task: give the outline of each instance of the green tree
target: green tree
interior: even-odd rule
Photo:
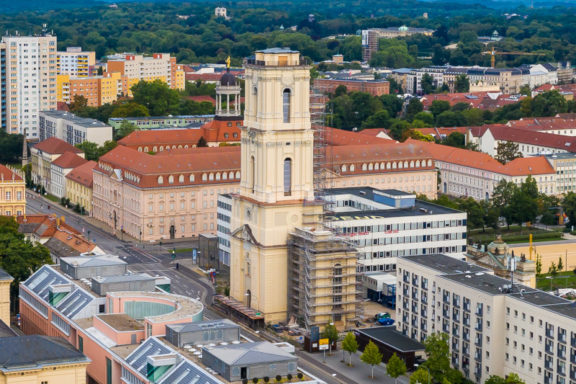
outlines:
[[[203,136],[201,136],[197,144],[197,147],[208,147],[208,145],[206,141]]]
[[[334,97],[342,96],[343,95],[347,94],[347,87],[344,85],[340,85],[335,89],[334,93]]]
[[[387,374],[397,382],[397,378],[407,373],[407,368],[405,362],[394,353],[390,358],[386,366],[386,370]]]
[[[371,378],[374,379],[374,366],[379,365],[382,361],[383,356],[380,352],[377,346],[370,340],[366,346],[361,356],[361,360],[365,363],[371,366]]]
[[[440,100],[434,100],[430,106],[429,111],[436,117],[445,111],[449,111],[450,109],[450,104],[448,101]]]
[[[75,146],[80,149],[84,152],[86,160],[92,160],[97,161],[103,155],[115,148],[118,144],[114,141],[107,141],[101,146],[99,146],[95,143],[86,141]]]
[[[560,273],[564,268],[563,263],[562,256],[560,256],[557,264],[557,269]]]
[[[395,118],[402,109],[403,102],[400,98],[393,94],[385,95],[380,96],[380,100],[384,109],[388,111],[390,117]]]
[[[165,82],[158,80],[148,82],[141,80],[131,88],[135,102],[146,107],[152,116],[164,116],[168,114],[172,114],[177,113],[179,107],[180,97],[178,91],[171,89]]]
[[[43,265],[52,263],[50,253],[46,247],[40,244],[33,244],[29,241],[25,239],[24,235],[18,232],[18,224],[13,217],[5,216],[0,216],[0,267],[14,278],[11,288],[11,301],[16,305],[18,298],[18,291],[19,283],[27,279],[29,276]]]
[[[430,371],[430,373],[436,382],[441,382],[442,378],[450,371],[449,348],[448,341],[448,335],[444,333],[433,333],[424,340],[425,351],[427,358],[425,365]]]
[[[505,164],[517,158],[521,158],[522,154],[519,150],[519,144],[512,142],[508,141],[506,142],[499,142],[497,146],[497,153],[495,159],[504,164]]]
[[[358,342],[356,341],[356,337],[353,332],[348,332],[342,342],[342,349],[347,352],[349,353],[349,366],[352,366],[352,356],[358,349]]]
[[[470,88],[470,82],[467,76],[468,75],[463,74],[462,75],[458,75],[456,78],[455,85],[455,92],[463,93],[465,92],[469,92]]]
[[[538,253],[536,256],[536,260],[535,271],[537,276],[541,275],[542,271],[542,262],[541,257]]]
[[[382,110],[367,118],[363,124],[362,123],[363,128],[388,128],[390,124],[390,116],[388,110]]]
[[[109,117],[145,117],[150,115],[148,108],[143,105],[131,101],[129,102],[122,102],[114,105],[113,109]]]
[[[422,76],[421,80],[421,84],[422,94],[425,94],[424,95],[433,93],[435,90],[434,80],[432,76],[430,74],[426,73]]]
[[[428,372],[425,368],[419,367],[410,377],[410,384],[427,384],[431,382],[432,381],[430,376]]]
[[[78,113],[87,108],[88,101],[84,96],[80,95],[74,95],[72,103],[70,103],[70,111],[74,113]]]
[[[549,274],[552,276],[556,276],[558,272],[558,270],[556,265],[553,261],[549,267],[548,271],[548,275]]]
[[[115,139],[115,140],[119,140],[127,136],[136,130],[140,129],[134,124],[127,120],[123,120],[118,129],[116,129],[114,133]]]
[[[462,199],[459,205],[459,209],[467,212],[468,222],[468,228],[484,228],[485,225],[483,212],[481,204],[476,200],[471,197],[467,197],[469,198]]]
[[[568,219],[568,226],[576,226],[576,193],[572,192],[568,192],[562,202],[562,207]]]
[[[502,377],[495,375],[490,376],[485,382],[485,384],[524,384],[526,383],[522,380],[520,378],[516,373],[510,373],[510,374],[505,377],[507,378],[502,378]]]
[[[329,339],[330,344],[330,348],[329,353],[331,353],[331,348],[333,343],[337,342],[339,337],[338,331],[334,324],[330,323],[325,326],[323,333],[322,331],[322,337],[325,338]]]
[[[416,98],[412,98],[408,103],[407,107],[406,108],[406,118],[408,121],[412,121],[415,115],[423,111],[423,106],[421,102]]]
[[[442,143],[442,144],[454,147],[461,148],[465,148],[465,136],[463,133],[459,132],[451,132],[446,138]]]

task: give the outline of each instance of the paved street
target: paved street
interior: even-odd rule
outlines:
[[[65,222],[83,233],[99,246],[103,251],[120,257],[129,264],[128,269],[134,272],[145,272],[152,275],[162,275],[171,279],[171,288],[173,293],[201,299],[205,306],[204,318],[209,319],[222,318],[219,314],[210,309],[214,288],[211,282],[206,278],[194,272],[188,274],[184,269],[176,270],[175,263],[171,258],[171,250],[173,246],[182,247],[189,247],[185,244],[180,243],[161,246],[157,244],[141,244],[137,240],[120,239],[109,233],[91,219],[77,214],[41,197],[37,194],[27,191],[27,214],[54,214],[65,217]],[[299,365],[302,369],[329,384],[351,384],[367,382],[366,378],[359,380],[360,376],[348,376],[340,374],[343,367],[336,364],[322,364],[322,360],[318,360],[316,355],[299,352]],[[252,330],[245,328],[241,331],[243,336],[251,340],[266,340],[263,335]],[[365,373],[369,372],[368,368],[362,362],[357,369]],[[177,254],[176,262],[187,254]]]

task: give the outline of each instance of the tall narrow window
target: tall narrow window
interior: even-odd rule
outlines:
[[[284,160],[284,196],[291,196],[292,173],[292,161],[289,157]]]
[[[285,123],[289,123],[290,121],[290,117],[291,107],[290,102],[291,104],[291,92],[288,88],[283,91],[283,122]]]
[[[255,191],[255,160],[254,156],[252,156],[250,162],[250,180],[251,190],[253,194]]]

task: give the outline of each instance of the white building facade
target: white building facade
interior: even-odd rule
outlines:
[[[70,112],[62,111],[41,111],[39,121],[39,136],[40,142],[54,136],[73,145],[79,144],[85,141],[93,142],[102,146],[105,142],[113,139],[113,131],[112,127],[98,120],[79,117]]]
[[[55,110],[57,105],[56,91],[57,87],[56,80],[57,76],[56,53],[57,38],[51,34],[45,33],[38,36],[3,36],[2,41],[6,59],[6,132],[13,134],[22,134],[26,132],[28,138],[36,140],[39,136],[38,128],[40,111]]]
[[[444,255],[424,255],[399,258],[397,273],[397,329],[414,339],[423,340],[432,333],[440,332],[448,334],[452,366],[462,371],[466,377],[476,382],[483,382],[491,375],[505,376],[516,372],[525,383],[572,383],[576,381],[576,307],[569,301],[529,287],[511,284],[509,280],[494,276],[491,271]]]
[[[327,197],[332,214],[326,214],[329,225],[337,234],[350,240],[358,250],[358,272],[395,271],[397,258],[402,256],[443,253],[459,258],[463,257],[466,247],[466,236],[467,214],[459,211],[418,200],[415,195],[395,190],[379,190],[368,187],[352,188],[333,189],[328,192]]]

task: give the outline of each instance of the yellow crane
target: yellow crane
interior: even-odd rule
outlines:
[[[495,66],[495,59],[496,55],[517,55],[532,56],[536,56],[540,55],[536,53],[532,53],[517,51],[506,52],[500,51],[496,51],[493,47],[491,51],[486,51],[482,52],[482,54],[487,55],[491,55],[491,67],[494,68]]]

